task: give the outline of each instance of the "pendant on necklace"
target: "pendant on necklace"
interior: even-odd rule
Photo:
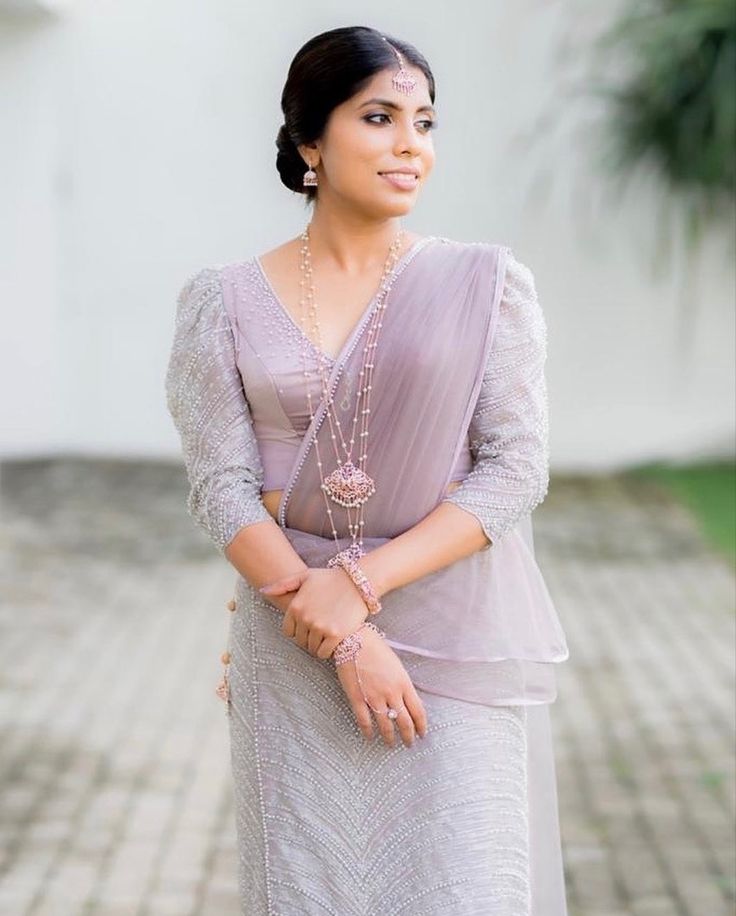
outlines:
[[[328,475],[325,479],[322,488],[333,501],[345,507],[355,507],[364,504],[375,491],[374,480],[357,467],[349,459]]]

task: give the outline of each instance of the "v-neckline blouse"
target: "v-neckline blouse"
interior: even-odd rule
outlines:
[[[277,295],[257,256],[224,267],[227,309],[233,329],[236,347],[236,361],[243,385],[264,471],[263,491],[283,489],[310,421],[304,374],[305,368],[309,367],[308,387],[315,409],[323,395],[318,363],[323,358],[326,373],[329,377],[357,346],[378,304],[380,286],[353,327],[336,357],[326,354],[311,341]],[[416,255],[435,242],[446,242],[445,237],[429,235],[417,239],[397,261],[389,280],[390,287],[414,260]],[[464,479],[473,465],[467,443],[457,460],[452,480]],[[306,365],[298,356],[305,342]]]
[[[305,342],[316,358],[320,356],[332,367],[341,360],[356,337],[361,333],[364,326],[374,311],[381,289],[380,285],[353,326],[336,356],[332,356],[321,349],[306,335],[301,326],[297,323],[276,292],[258,256],[253,256],[252,261],[258,272],[268,293],[277,307],[278,311],[296,333],[303,344]],[[419,238],[410,246],[398,260],[392,272],[391,282],[396,279],[408,261],[412,258],[415,253],[437,237],[429,235]]]

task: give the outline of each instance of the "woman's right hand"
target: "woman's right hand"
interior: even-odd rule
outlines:
[[[380,635],[366,626],[359,631],[362,645],[354,659],[336,666],[336,673],[351,705],[361,731],[368,740],[374,736],[370,705],[374,710],[380,732],[387,746],[395,746],[394,722],[398,727],[401,737],[407,747],[412,745],[416,734],[423,738],[427,730],[427,718],[424,706],[399,657]],[[398,717],[392,721],[383,711],[390,707],[398,710]],[[356,662],[359,669],[362,692],[356,671]]]

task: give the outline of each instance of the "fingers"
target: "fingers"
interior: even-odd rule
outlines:
[[[340,643],[340,637],[326,638],[318,630],[308,628],[305,624],[299,622],[288,609],[284,613],[281,626],[281,631],[283,635],[294,640],[299,646],[314,656],[323,659],[327,659],[331,657],[335,648]]]
[[[403,701],[412,720],[416,733],[421,737],[425,737],[427,730],[427,715],[423,704],[412,682],[409,682],[408,686],[404,689]]]
[[[391,706],[398,711],[398,715],[394,722],[398,728],[402,740],[407,747],[411,747],[416,737],[415,725],[412,717],[405,705],[401,696],[396,703],[392,703]]]
[[[373,724],[370,712],[361,693],[353,666],[349,664],[344,664],[337,667],[337,675],[352,709],[359,727],[364,736],[368,740],[372,740],[374,736]]]
[[[357,723],[364,736],[369,740],[374,739],[373,718],[375,718],[379,733],[388,747],[396,746],[396,733],[394,725],[398,728],[400,738],[407,748],[412,746],[418,733],[422,739],[427,734],[427,721],[423,706],[417,695],[400,697],[389,702],[369,697],[367,703],[360,693],[356,681],[353,689],[346,689]],[[397,710],[398,716],[394,719],[389,718],[386,711],[390,708]],[[414,713],[410,712],[410,704],[413,709],[418,711]]]
[[[294,590],[292,589],[286,589],[283,582],[277,582],[264,585],[258,589],[260,593],[268,595],[277,595],[284,594],[288,590]]]
[[[394,723],[384,711],[390,705],[379,699],[375,702],[370,698],[370,704],[373,708],[379,731],[386,745],[392,747],[394,746],[396,741],[395,734]],[[398,709],[398,706],[394,706],[393,709]],[[379,710],[378,714],[374,710]]]
[[[371,702],[371,706],[381,711],[375,714],[382,737],[387,745],[393,747],[396,739],[394,725],[398,728],[400,737],[407,748],[412,746],[416,737],[416,732],[413,718],[406,707],[400,694],[386,701],[375,703]],[[389,708],[396,710],[398,714],[395,719],[390,719],[387,713]]]
[[[296,623],[295,619],[288,609],[284,614],[281,628],[283,635],[289,638],[293,638],[296,632]]]
[[[295,631],[294,641],[304,650],[308,651],[310,629],[302,622],[297,620]]]
[[[388,717],[387,712],[381,712],[376,714],[380,732],[389,746],[394,746],[394,723],[398,728],[401,738],[407,747],[412,746],[417,735],[422,739],[426,736],[428,727],[426,710],[412,682],[410,680],[404,689],[403,695],[395,694],[392,699],[375,702],[370,699],[370,704],[374,709],[385,710],[392,708],[398,711],[398,716],[393,720]]]
[[[374,732],[373,723],[369,709],[361,697],[359,701],[353,708],[357,723],[362,733],[367,740],[372,741],[374,737]]]
[[[400,737],[406,747],[411,747],[417,735],[421,738],[425,738],[427,731],[427,719],[423,704],[410,682],[405,694],[395,693],[387,699],[369,695],[364,699],[361,693],[360,699],[365,707],[373,713],[380,734],[387,746],[394,747],[396,743],[395,725],[398,729]],[[397,710],[398,715],[391,719],[388,714],[389,709]]]
[[[311,655],[319,657],[319,650],[324,640],[322,635],[317,630],[311,629],[308,631],[307,646],[307,650]]]
[[[322,641],[317,651],[317,657],[324,659],[331,658],[336,647],[340,643],[341,639],[339,637],[330,639],[326,638]]]
[[[297,590],[301,585],[304,578],[304,574],[295,574],[280,579],[275,582],[266,584],[258,589],[261,593],[269,595],[282,595],[290,591]]]

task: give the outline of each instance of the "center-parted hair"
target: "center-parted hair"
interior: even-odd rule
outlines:
[[[297,149],[297,145],[315,142],[322,136],[332,110],[365,88],[375,74],[385,69],[399,69],[397,57],[382,36],[403,56],[407,66],[412,65],[420,69],[426,77],[431,101],[435,102],[435,81],[427,60],[411,45],[369,27],[355,26],[332,29],[313,37],[300,48],[291,63],[281,97],[281,105],[284,121],[277,134],[276,143],[277,149],[276,166],[283,184],[292,191],[306,195],[308,203],[316,197],[318,187],[303,187],[303,178],[308,166]]]

